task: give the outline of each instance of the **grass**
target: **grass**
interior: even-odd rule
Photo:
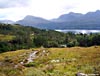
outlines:
[[[88,73],[86,74],[100,73],[100,46],[94,46],[90,47],[80,47],[64,48],[44,48],[45,50],[49,52],[49,54],[47,55],[38,55],[41,57],[39,57],[35,60],[34,61],[32,64],[36,64],[36,66],[33,66],[22,68],[22,70],[16,69],[15,68],[13,72],[9,71],[9,67],[11,71],[14,67],[10,65],[14,65],[17,64],[23,60],[23,59],[27,58],[30,52],[32,52],[32,49],[26,50],[20,50],[11,52],[1,53],[0,56],[0,62],[2,62],[5,64],[1,65],[0,65],[2,68],[0,68],[0,74],[3,76],[8,76],[7,74],[9,74],[9,76],[12,76],[15,74],[16,76],[76,76],[74,75],[78,72]],[[41,49],[42,48],[32,48],[35,50],[39,50],[41,53],[41,50],[43,50],[43,48]],[[50,62],[53,60],[59,60],[59,62]],[[5,75],[5,71],[7,71],[7,72]],[[8,69],[5,69],[6,67]],[[2,69],[3,67],[4,69]],[[5,62],[6,61],[8,62]],[[15,64],[12,64],[13,63]],[[23,73],[20,73],[21,72]],[[18,75],[17,74],[18,72]]]
[[[1,53],[0,56],[0,60],[1,62],[7,60],[9,60],[16,64],[17,64],[22,61],[23,61],[23,59],[27,58],[28,55],[31,50],[27,50],[24,49],[20,50],[19,50],[11,52]]]
[[[14,38],[16,37],[11,35],[6,35],[0,34],[0,41],[9,41],[13,39]]]

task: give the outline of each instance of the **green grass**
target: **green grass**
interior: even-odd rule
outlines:
[[[16,37],[11,35],[6,35],[0,34],[0,41],[9,41],[13,39],[14,38]]]
[[[13,73],[9,73],[8,68],[6,69],[2,69],[1,67],[0,70],[0,74],[4,75],[5,76],[9,76],[7,75],[8,74],[11,76],[10,74],[17,74],[15,75],[18,76],[65,76],[63,75],[68,76],[76,76],[74,75],[78,72],[88,73],[86,74],[100,73],[100,46],[94,46],[90,47],[86,47],[88,48],[82,47],[65,48],[43,48],[50,53],[48,54],[50,55],[42,55],[38,58],[35,60],[34,61],[32,64],[35,64],[35,66],[33,65],[32,67],[32,65],[28,67],[22,68],[22,70],[17,69],[17,71],[15,68]],[[0,60],[1,62],[5,62],[4,64],[6,65],[0,65],[0,66],[4,68],[9,67],[11,68],[9,69],[13,69],[14,68],[11,63],[17,64],[24,59],[28,57],[29,53],[32,52],[32,49],[26,50],[22,49],[24,50],[22,50],[11,52],[1,53],[0,56]],[[41,54],[41,48],[32,48],[35,50],[39,50]],[[59,62],[50,62],[53,60],[59,60]],[[4,74],[5,70],[7,71],[7,73],[6,75],[5,73]],[[4,61],[8,60],[9,62],[9,63]],[[23,73],[20,74],[19,71]],[[19,75],[17,75],[18,72]],[[38,55],[40,55],[39,53]],[[4,70],[4,72],[2,71]]]

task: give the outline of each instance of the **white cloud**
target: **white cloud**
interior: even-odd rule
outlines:
[[[0,14],[1,16],[4,15],[6,16],[3,18],[4,17],[0,18],[1,19],[7,19],[14,20],[15,21],[22,18],[26,15],[28,14],[28,12],[25,8],[21,7],[22,8],[9,8],[0,10]]]
[[[24,7],[28,5],[30,1],[28,0],[0,0],[0,8],[4,8],[17,7],[23,7],[24,5]]]
[[[100,0],[79,0],[79,1],[76,6],[78,6],[72,10],[71,11],[82,13],[86,13],[90,11],[100,10]]]
[[[9,7],[10,6],[5,6],[7,7],[4,9],[0,9],[0,16],[3,20],[3,15],[5,20],[6,19],[17,20],[22,18],[27,15],[30,15],[42,17],[48,19],[54,18],[59,16],[59,15],[68,13],[69,12],[75,12],[82,13],[86,13],[90,11],[92,11],[99,10],[100,8],[100,0],[15,0],[15,1],[13,0],[0,0],[1,1],[2,1],[2,3],[0,2],[0,6],[4,6],[2,5],[1,4],[5,1],[7,1],[5,2],[9,1],[10,4],[10,1],[14,1],[15,2],[11,2],[10,7],[11,8],[6,8]],[[27,6],[23,4],[27,4],[28,2],[28,5]],[[22,3],[22,7],[18,7],[21,6]],[[11,4],[13,3],[14,5]],[[15,5],[16,7],[13,6]]]

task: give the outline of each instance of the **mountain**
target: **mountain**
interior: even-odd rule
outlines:
[[[100,10],[95,11],[97,12],[89,12],[85,14],[77,13],[69,12],[71,13],[62,15],[56,19],[51,20],[53,21],[60,22],[72,22],[73,21],[74,22],[81,21],[85,22],[83,21],[96,21],[100,19]]]
[[[16,22],[18,24],[24,25],[31,26],[43,29],[54,29],[52,30],[59,29],[91,29],[92,30],[93,29],[98,30],[96,29],[100,30],[100,10],[98,10],[94,12],[89,12],[85,14],[71,12],[67,14],[64,14],[57,18],[56,19],[48,20],[38,17],[30,16],[29,15],[27,16],[23,19]]]
[[[83,16],[84,15],[80,13],[76,13],[70,12],[69,14],[65,14],[60,16],[60,17],[56,19],[52,19],[52,21],[57,22],[61,22],[72,21],[78,19],[78,18]]]
[[[18,24],[29,26],[34,26],[34,27],[38,25],[39,24],[45,23],[49,23],[50,21],[47,20],[42,18],[29,15],[27,16],[23,19],[16,22]]]
[[[100,24],[100,10],[95,11],[97,12],[89,12],[82,17],[80,17],[77,21],[80,19],[80,20],[84,22],[85,21],[88,23],[95,23],[93,22],[98,23],[99,22]]]
[[[0,20],[0,23],[11,24],[15,23],[13,22],[15,21],[7,20]]]

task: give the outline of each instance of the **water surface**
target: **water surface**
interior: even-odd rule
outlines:
[[[75,29],[71,29],[67,30],[69,29],[65,30],[67,29],[63,30],[57,29],[56,31],[67,33],[68,32],[77,33],[75,34],[80,33],[86,34],[93,33],[100,33],[100,30],[83,30]]]

